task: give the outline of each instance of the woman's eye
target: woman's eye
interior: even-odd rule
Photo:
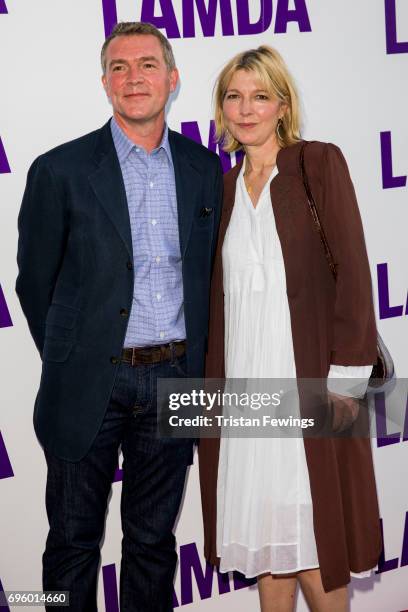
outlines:
[[[264,94],[258,94],[256,97],[257,99],[262,100],[268,100],[268,96]]]
[[[238,95],[236,94],[227,94],[226,99],[231,99],[229,100],[236,99],[238,98]]]

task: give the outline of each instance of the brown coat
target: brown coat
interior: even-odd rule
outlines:
[[[326,378],[330,365],[367,365],[376,361],[376,330],[370,274],[361,220],[353,187],[345,160],[339,148],[332,144],[315,142],[307,145],[305,163],[312,192],[316,201],[323,226],[337,265],[337,283],[333,279],[317,232],[312,221],[299,170],[299,143],[281,150],[277,157],[278,174],[271,182],[271,200],[284,260],[297,378]],[[350,582],[350,571],[359,572],[375,567],[381,550],[379,515],[370,439],[362,437],[348,438],[304,438],[305,449],[312,496],[315,537],[324,590],[330,591]],[[240,168],[239,164],[224,176],[224,200],[211,289],[210,317],[206,377],[224,378],[224,306],[221,249],[234,204],[236,183]],[[216,493],[219,439],[201,439],[199,448],[200,470],[206,558],[213,564],[219,564],[216,553]]]

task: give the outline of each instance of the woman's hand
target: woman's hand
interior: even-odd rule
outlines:
[[[357,418],[359,413],[359,400],[352,397],[348,397],[332,392],[327,392],[332,409],[332,430],[337,433],[344,431],[350,427],[351,427]]]

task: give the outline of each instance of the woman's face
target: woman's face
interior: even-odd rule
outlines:
[[[256,74],[252,71],[240,69],[234,73],[225,94],[223,105],[223,111],[225,126],[234,138],[244,146],[260,146],[269,140],[276,142],[276,128],[279,118],[284,115],[284,105],[266,91]]]

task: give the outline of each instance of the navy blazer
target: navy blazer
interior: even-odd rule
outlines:
[[[124,341],[128,319],[120,315],[121,309],[131,310],[134,285],[132,242],[127,200],[120,167],[111,134],[110,121],[100,129],[39,156],[31,166],[19,216],[18,274],[16,290],[33,338],[42,358],[42,375],[34,411],[34,426],[39,439],[46,449],[64,459],[79,461],[90,448],[104,417],[110,398]],[[169,139],[174,165],[182,262],[188,375],[200,378],[204,372],[204,358],[208,332],[210,276],[222,203],[222,171],[218,156],[188,138],[169,129]],[[202,215],[203,207],[211,210]]]

